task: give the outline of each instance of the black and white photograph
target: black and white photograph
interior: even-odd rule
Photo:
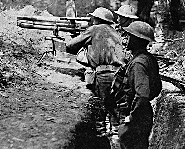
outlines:
[[[0,149],[185,149],[185,0],[0,0]]]

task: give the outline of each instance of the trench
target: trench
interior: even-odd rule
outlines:
[[[96,110],[93,106],[95,101],[91,98],[89,98],[88,105],[87,104],[85,108],[86,113],[85,115],[80,122],[75,125],[74,132],[74,137],[70,142],[65,148],[66,149],[111,149],[110,143],[107,137],[97,137],[96,133],[94,116],[93,115],[94,110]]]
[[[184,119],[185,121],[185,99],[183,95],[178,93],[173,93],[165,92],[169,87],[169,84],[167,88],[164,84],[164,86],[160,96],[153,101],[154,119],[153,132],[150,138],[150,149],[183,149],[185,146],[185,132],[184,128],[185,124]],[[94,111],[93,107],[94,101],[89,97],[87,104],[84,108],[85,113],[81,120],[76,124],[71,132],[73,137],[71,137],[69,143],[63,148],[68,149],[111,149],[110,143],[107,137],[100,138],[96,136],[95,126],[95,122],[93,118],[93,111]],[[68,75],[74,77],[78,76],[80,81],[76,81],[77,84],[84,82],[84,78],[83,74],[84,70],[82,68],[78,69],[72,67],[68,68],[64,68],[64,63],[63,68],[51,66],[55,71],[61,75]],[[87,93],[84,86],[83,93]],[[68,82],[66,78],[64,79]],[[172,85],[170,88],[173,88]],[[82,92],[82,88],[80,91]]]
[[[66,149],[111,149],[110,143],[107,137],[97,137],[96,133],[94,115],[94,111],[98,110],[94,107],[96,101],[92,98],[91,97],[91,92],[87,89],[86,88],[86,84],[84,80],[84,73],[85,69],[80,65],[77,63],[73,61],[73,57],[70,59],[74,62],[68,63],[69,59],[65,59],[66,57],[60,55],[62,53],[58,53],[58,55],[55,62],[49,62],[43,63],[41,67],[37,70],[37,73],[44,77],[45,79],[46,80],[52,83],[63,86],[76,91],[82,94],[86,95],[85,103],[81,108],[83,112],[83,114],[81,118],[69,132],[71,137],[67,139],[69,139],[63,148]],[[68,54],[67,58],[69,58]]]
[[[168,89],[177,89],[173,86],[163,84],[163,90],[160,96],[152,101],[153,108],[154,114],[154,122],[152,134],[150,137],[150,145],[149,149],[183,149],[185,146],[185,116],[185,99],[183,94],[175,93],[171,90],[171,94]],[[89,98],[86,106],[83,107],[85,113],[81,120],[75,125],[73,130],[70,132],[73,137],[71,137],[69,143],[63,148],[68,149],[111,149],[110,143],[108,138],[104,137],[100,138],[96,136],[95,123],[93,116],[93,111],[94,111],[93,107],[94,101],[90,98]],[[88,90],[85,87],[84,77],[83,75],[84,69],[79,67],[77,68],[74,62],[69,68],[69,64],[64,65],[62,62],[62,69],[59,64],[55,65],[51,64],[50,68],[56,72],[59,76],[59,78],[64,75],[68,76],[72,76],[73,78],[78,77],[73,84],[72,88],[74,88],[75,84],[81,84],[81,89],[76,89],[81,92],[88,94]],[[50,81],[54,81],[53,77],[50,78],[49,74],[48,76],[46,70],[44,73]],[[64,78],[69,86],[69,82],[67,77]],[[62,85],[65,85],[60,79]],[[71,82],[71,77],[69,79]],[[56,81],[52,83],[57,83]],[[49,69],[48,74],[50,70]]]

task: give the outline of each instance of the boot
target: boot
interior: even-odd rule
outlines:
[[[111,134],[114,135],[118,135],[119,119],[112,116],[110,120],[111,126]]]
[[[107,129],[106,128],[106,113],[104,109],[99,109],[99,111],[96,116],[96,124],[97,136],[102,137],[100,136],[105,136],[106,134]]]
[[[96,122],[96,126],[97,136],[100,137],[106,136],[106,132],[107,128],[106,130],[106,125],[105,121],[98,121],[100,122]]]

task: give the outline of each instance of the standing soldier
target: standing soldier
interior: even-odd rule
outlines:
[[[136,12],[135,8],[130,5],[123,5],[118,9],[119,10],[114,12],[118,15],[118,23],[119,23],[117,27],[119,31],[123,31],[122,27],[127,27],[131,23],[139,18],[140,17],[136,16]]]
[[[128,37],[126,32],[123,28],[128,26],[134,21],[138,19],[139,18],[135,15],[136,13],[136,12],[135,8],[130,5],[125,4],[118,9],[119,10],[114,12],[118,15],[118,25],[115,27],[118,33],[121,35],[122,39],[122,43],[124,50],[125,55],[124,60],[127,65],[128,62],[130,58],[131,60],[131,55],[126,49],[126,44],[128,40]],[[112,130],[112,134],[118,135],[117,134],[118,129],[119,121],[118,123],[117,118],[111,117]],[[122,104],[122,108],[119,104],[119,109],[121,108],[125,110],[126,113],[127,111],[127,109],[126,109],[124,104]],[[121,69],[117,72],[118,76],[123,77],[118,74],[120,71],[122,75],[122,69]],[[121,79],[117,79],[113,81],[119,81],[115,83],[120,83]],[[119,114],[116,112],[118,107],[117,106],[114,110],[117,115]],[[124,67],[123,70],[125,69]]]
[[[114,12],[118,15],[118,25],[115,27],[117,31],[121,34],[122,38],[122,43],[125,49],[125,43],[127,43],[128,37],[125,35],[127,35],[125,31],[124,32],[123,27],[126,27],[130,25],[131,22],[132,24],[132,22],[137,20],[140,17],[136,16],[136,12],[137,13],[135,9],[135,8],[130,5],[124,5],[122,6],[118,9],[119,10]],[[129,59],[129,55],[128,54],[127,59]]]
[[[146,48],[149,42],[154,41],[154,35],[153,28],[148,24],[144,22],[140,21],[133,21],[128,27],[122,28],[127,32],[129,39],[127,45],[127,49],[130,50],[133,56],[132,60],[129,62],[123,82],[122,86],[122,90],[124,93],[124,98],[128,105],[129,112],[126,118],[121,121],[118,132],[119,139],[120,141],[121,149],[148,149],[149,145],[149,141],[148,141],[150,133],[152,128],[153,122],[153,111],[150,102],[152,100],[159,95],[162,88],[162,85],[159,73],[159,67],[157,62],[155,58],[152,54],[148,52]],[[120,111],[120,115],[122,114]]]
[[[93,69],[95,76],[93,81],[95,88],[94,92],[95,96],[99,97],[100,101],[101,107],[98,112],[99,114],[96,120],[96,127],[98,131],[101,136],[106,134],[106,126],[105,121],[107,112],[111,106],[107,106],[107,103],[110,103],[109,95],[111,86],[113,79],[114,73],[119,67],[119,66],[123,64],[123,60],[124,56],[123,49],[121,41],[121,36],[117,32],[111,25],[113,24],[113,15],[111,11],[102,7],[98,7],[94,12],[90,14],[93,20],[93,25],[91,26],[85,31],[78,36],[74,38],[66,44],[66,52],[73,54],[77,54],[79,50],[82,51],[81,47],[86,47],[85,57],[86,61],[85,65]]]

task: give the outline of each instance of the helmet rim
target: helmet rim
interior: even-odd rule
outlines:
[[[148,32],[148,34],[143,32],[139,32],[139,30],[135,30],[132,26],[134,26],[134,24],[138,23],[136,22],[140,23],[142,21],[136,21],[132,23],[127,27],[122,28],[127,32],[137,37],[150,41],[150,42],[155,41],[154,33],[152,27],[148,24],[144,22],[141,23],[145,23],[142,25],[146,24],[149,25],[148,28],[149,29],[144,30],[146,31],[147,30]],[[139,26],[135,26],[138,27],[139,29]]]
[[[101,7],[97,8],[93,13],[88,13],[91,15],[97,18],[99,18],[103,20],[107,21],[111,23],[114,23],[113,19],[114,19],[113,15],[111,11],[105,8]],[[103,17],[102,15],[101,17],[97,11],[104,11],[106,14],[105,13]],[[107,18],[104,16],[109,15],[109,17],[110,17],[112,18]],[[97,14],[98,13],[98,16]]]
[[[117,11],[114,11],[115,13],[121,16],[135,19],[136,19],[140,18],[134,14],[137,12],[135,12],[133,7],[130,5],[125,5],[121,6]]]

